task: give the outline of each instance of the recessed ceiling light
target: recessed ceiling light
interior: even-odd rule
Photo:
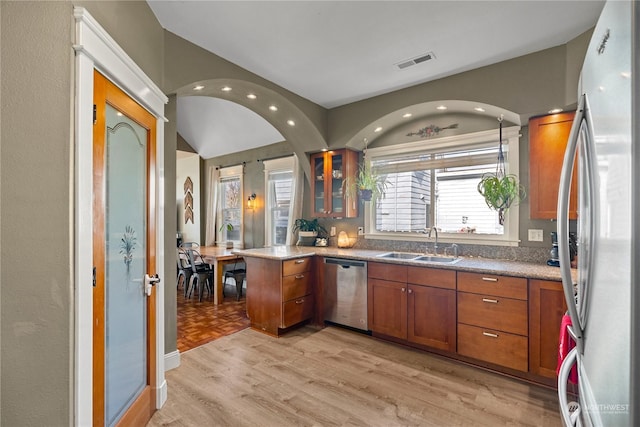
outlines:
[[[324,148],[320,151],[325,152],[329,151],[328,150],[327,148]]]
[[[485,109],[481,107],[475,107],[474,110],[478,112],[485,112]]]
[[[203,85],[197,85],[193,87],[193,90],[198,91],[199,91],[205,88],[204,87]]]
[[[224,86],[221,90],[225,92],[228,92],[232,90],[232,88],[228,86]]]
[[[408,118],[412,116],[412,113],[406,113],[401,117],[406,118]]]
[[[559,108],[555,108],[553,109],[548,111],[549,114],[555,114],[559,113],[563,111],[563,109]]]
[[[277,106],[273,105],[269,106],[269,108],[270,110],[276,112],[274,111],[278,111],[278,110]]]
[[[443,105],[439,105],[439,106],[435,108],[438,110],[446,110],[447,108],[447,107]]]
[[[255,99],[258,97],[255,94],[251,93],[250,92],[247,96],[247,98],[251,99]]]
[[[381,131],[383,129],[382,127],[378,127],[374,129],[374,133],[375,131],[376,133]]]
[[[294,121],[290,119],[290,120],[287,121],[287,124],[290,126],[295,126],[295,122]]]

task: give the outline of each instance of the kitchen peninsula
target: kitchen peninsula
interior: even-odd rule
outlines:
[[[247,312],[253,329],[277,337],[293,327],[307,323],[319,328],[324,327],[323,293],[324,279],[322,266],[325,257],[365,261],[368,265],[368,316],[371,336],[438,354],[488,369],[550,386],[555,386],[556,343],[561,318],[565,308],[559,269],[540,264],[483,258],[462,257],[451,263],[384,257],[389,251],[291,246],[232,251],[247,261]]]

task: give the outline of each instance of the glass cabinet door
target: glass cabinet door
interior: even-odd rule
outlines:
[[[344,209],[344,197],[343,190],[344,174],[343,168],[344,156],[340,153],[331,155],[331,175],[330,179],[331,183],[330,187],[331,189],[331,204],[332,208],[331,213],[335,216],[342,216]]]
[[[325,206],[325,159],[323,153],[312,157],[313,183],[313,216],[322,216],[325,212],[326,207]]]

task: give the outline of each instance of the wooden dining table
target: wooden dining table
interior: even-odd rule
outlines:
[[[213,282],[214,306],[223,302],[223,282],[224,266],[230,264],[242,261],[242,257],[232,253],[231,250],[223,247],[213,246],[200,246],[198,249],[204,261],[212,266],[214,270],[214,284]]]

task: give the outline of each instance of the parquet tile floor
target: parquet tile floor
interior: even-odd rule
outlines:
[[[246,314],[246,299],[244,294],[240,301],[236,301],[235,286],[229,285],[225,288],[226,296],[222,304],[215,306],[210,298],[204,298],[200,303],[196,297],[185,298],[183,289],[177,289],[177,348],[181,353],[212,341],[221,337],[229,335],[249,327],[249,320]]]

